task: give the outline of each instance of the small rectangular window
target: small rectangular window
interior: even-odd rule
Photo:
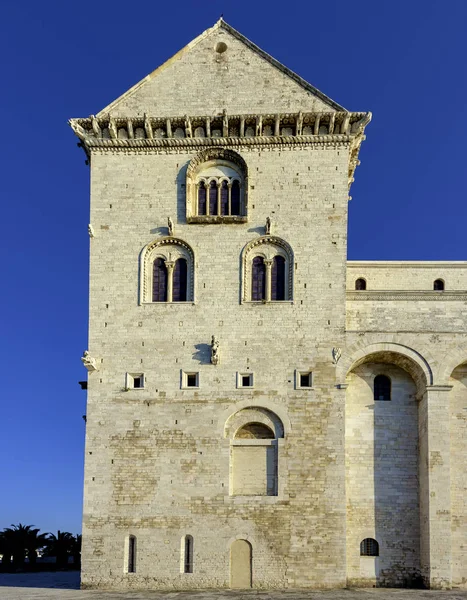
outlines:
[[[199,373],[197,372],[182,372],[182,388],[198,388],[199,386]]]
[[[254,386],[254,380],[253,373],[239,373],[238,371],[237,376],[237,387],[240,388],[253,388]]]
[[[296,375],[295,379],[296,383],[296,389],[308,389],[312,388],[312,371],[296,371]]]
[[[126,383],[125,387],[128,389],[143,389],[145,381],[144,373],[126,373]]]

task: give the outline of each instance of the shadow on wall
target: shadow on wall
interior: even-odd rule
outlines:
[[[211,361],[211,344],[196,344],[195,347],[196,351],[193,353],[192,358],[202,364],[209,364]]]
[[[177,209],[176,222],[182,224],[186,224],[186,174],[189,163],[188,161],[183,165],[182,165],[178,172],[176,182],[177,204]]]
[[[416,385],[410,374],[395,364],[374,362],[370,367],[373,399],[374,469],[374,502],[375,538],[379,545],[379,557],[361,557],[361,568],[371,568],[370,561],[374,563],[373,569],[377,587],[398,587],[419,588],[423,587],[420,566],[420,525],[418,456],[419,452],[418,435],[418,406]]]

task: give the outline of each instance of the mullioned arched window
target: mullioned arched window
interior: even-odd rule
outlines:
[[[186,242],[174,237],[167,237],[156,240],[145,247],[141,253],[140,262],[140,303],[186,302],[194,300],[194,257],[192,249]]]
[[[243,271],[242,284],[242,302],[260,302],[291,301],[293,297],[293,253],[289,244],[276,236],[267,235],[250,242],[244,249],[242,255],[242,267]]]
[[[247,222],[247,201],[248,189],[247,166],[242,157],[234,151],[221,148],[209,148],[202,152],[191,160],[187,168],[186,183],[186,211],[188,223],[204,222],[213,223],[230,222]]]

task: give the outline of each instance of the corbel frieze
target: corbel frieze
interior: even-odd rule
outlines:
[[[69,124],[79,138],[88,158],[92,149],[100,148],[110,148],[114,151],[123,151],[131,147],[139,151],[149,148],[158,148],[226,146],[266,148],[271,146],[291,147],[303,147],[312,145],[337,146],[350,143],[349,166],[349,187],[352,182],[355,169],[359,164],[358,157],[360,146],[365,137],[363,133],[366,126],[371,121],[371,113],[361,113],[340,111],[316,113],[259,114],[227,115],[225,110],[222,114],[212,117],[205,116],[151,117],[146,114],[142,117],[116,117],[109,115],[98,118],[92,115],[85,119],[70,119]]]

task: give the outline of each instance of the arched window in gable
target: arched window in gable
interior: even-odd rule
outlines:
[[[277,236],[265,235],[247,244],[242,253],[242,302],[255,301],[271,302],[282,301],[291,301],[293,297],[293,253],[289,244]]]
[[[171,236],[156,240],[145,247],[141,253],[140,262],[140,303],[179,302],[194,301],[194,256],[191,247],[180,239]]]
[[[285,257],[278,255],[273,258],[271,274],[271,301],[278,301],[285,300]]]
[[[377,375],[374,380],[374,401],[391,401],[391,382],[390,378],[385,375]]]
[[[251,300],[258,301],[265,300],[266,284],[266,267],[264,263],[264,259],[258,256],[253,259],[252,264],[252,280],[251,287],[252,293]]]
[[[366,280],[363,278],[358,278],[355,282],[355,290],[357,290],[361,291],[366,290]]]
[[[152,300],[154,302],[167,302],[167,270],[164,258],[155,258],[153,265],[153,277]]]
[[[434,281],[433,287],[434,291],[443,291],[445,288],[445,284],[443,280],[442,279],[438,279]]]
[[[231,150],[220,148],[210,148],[205,150],[191,160],[187,168],[186,181],[187,223],[194,223],[200,222],[217,223],[227,222],[232,223],[247,221],[247,197],[248,189],[247,166],[243,158],[237,153]]]
[[[374,539],[370,538],[365,538],[360,545],[360,556],[372,556],[376,557],[379,556],[379,546],[378,542]]]
[[[187,301],[187,275],[188,273],[187,262],[185,258],[180,258],[175,261],[175,264],[173,274],[173,282],[172,301],[176,302]]]

